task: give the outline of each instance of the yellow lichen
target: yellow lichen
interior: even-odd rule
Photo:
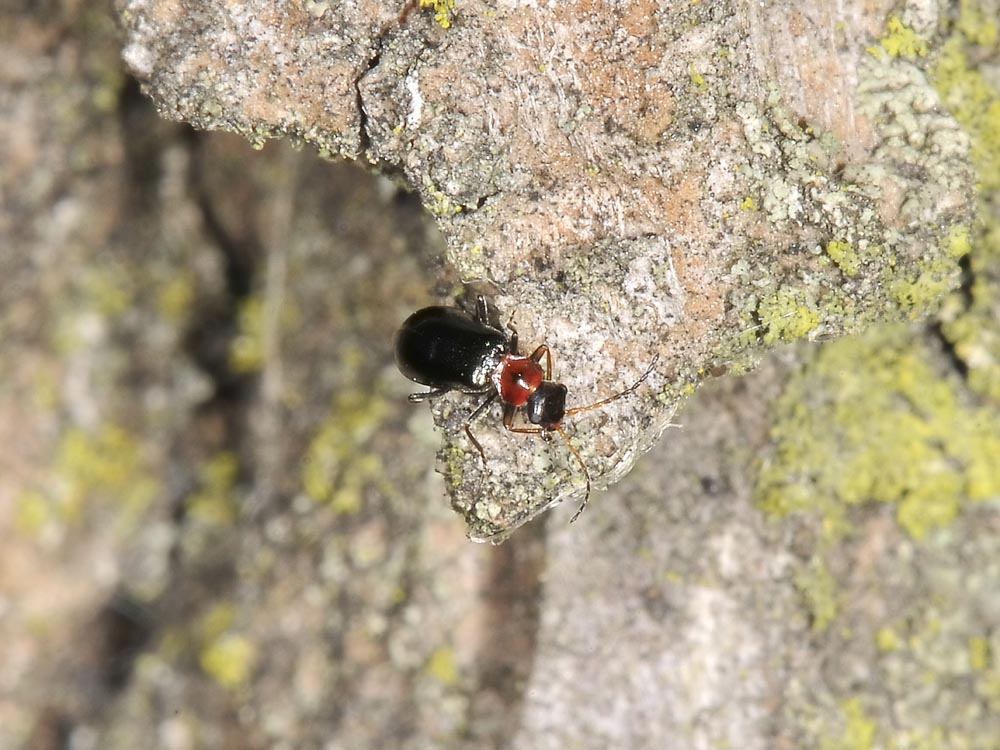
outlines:
[[[689,67],[689,74],[690,80],[693,86],[698,89],[705,89],[707,86],[705,79],[696,69],[692,63]]]
[[[431,655],[428,661],[426,669],[429,674],[444,685],[449,686],[456,684],[459,678],[458,670],[456,665],[454,651],[450,647],[442,646],[435,650]]]
[[[992,48],[996,47],[1000,38],[998,34],[997,17],[986,8],[981,7],[981,3],[974,0],[960,0],[958,4],[958,16],[955,22],[956,29],[959,34],[971,43],[981,47]]]
[[[434,12],[434,19],[442,29],[448,29],[451,25],[454,6],[454,0],[420,0],[420,8],[433,8]]]
[[[868,718],[859,698],[853,696],[842,703],[841,707],[844,723],[844,729],[842,737],[830,747],[835,747],[839,750],[872,750],[876,726],[873,721]]]
[[[899,636],[893,628],[887,626],[879,629],[876,635],[876,644],[879,650],[884,651],[893,651],[899,648],[900,644]]]
[[[428,181],[425,184],[425,194],[424,207],[430,212],[436,216],[443,217],[448,217],[463,211],[463,206],[451,200],[448,195]]]
[[[221,524],[229,523],[235,518],[236,510],[233,488],[238,470],[238,462],[234,454],[227,452],[221,452],[212,457],[199,468],[199,489],[188,499],[187,508],[191,517],[206,523]]]
[[[157,308],[161,316],[173,323],[180,323],[190,311],[194,296],[194,289],[191,279],[184,276],[177,276],[169,281],[157,292],[156,299]]]
[[[871,54],[876,57],[886,54],[892,57],[900,57],[912,59],[926,56],[928,50],[926,41],[903,23],[897,16],[891,16],[888,20],[886,26],[886,33],[879,41],[879,45],[866,49]]]
[[[961,273],[958,264],[946,253],[938,255],[933,255],[918,262],[916,271],[912,274],[899,276],[891,282],[890,290],[893,297],[901,309],[907,312],[911,318],[915,319],[927,313],[933,305],[940,302],[947,293],[958,285]]]
[[[931,73],[932,80],[945,105],[971,136],[971,155],[978,168],[981,192],[986,193],[1000,189],[1000,93],[980,69],[970,64],[966,46],[961,38],[952,38],[945,43]]]
[[[997,19],[983,5],[972,0],[961,0],[953,33],[943,46],[931,71],[932,80],[944,105],[961,124],[971,138],[971,153],[979,178],[979,204],[984,223],[976,227],[972,237],[960,235],[952,237],[954,252],[959,254],[973,246],[967,262],[973,278],[970,287],[946,302],[942,317],[942,330],[953,345],[956,353],[968,367],[968,383],[976,391],[992,401],[1000,401],[1000,333],[995,322],[995,304],[1000,295],[1000,284],[992,270],[1000,260],[1000,222],[993,208],[1000,185],[1000,90],[977,61],[995,56],[998,51]]]
[[[780,515],[798,510],[820,513],[826,532],[834,536],[845,531],[848,508],[866,502],[895,503],[898,523],[914,538],[920,539],[931,530],[949,523],[967,502],[1000,496],[1000,470],[995,456],[1000,455],[1000,414],[988,405],[977,406],[960,397],[958,382],[941,374],[934,362],[934,352],[907,338],[905,328],[894,326],[871,330],[866,336],[829,343],[818,353],[811,367],[790,382],[777,406],[777,418],[771,432],[775,449],[758,474],[755,497],[762,510]]]
[[[981,696],[985,704],[994,715],[1000,714],[1000,669],[994,668],[988,670],[981,675],[977,681],[977,694]]]
[[[50,522],[54,520],[54,509],[48,497],[36,490],[25,490],[16,497],[15,504],[15,522],[19,531],[28,534],[37,534]]]
[[[264,359],[264,306],[262,298],[255,296],[242,301],[237,314],[239,329],[238,333],[231,342],[229,360],[230,366],[235,372],[242,373],[254,372],[261,369]]]
[[[960,224],[949,227],[945,242],[945,250],[950,257],[957,260],[969,254],[971,247],[968,232],[968,227]]]
[[[805,293],[799,289],[783,288],[763,298],[757,308],[757,313],[764,331],[763,337],[764,343],[773,343],[777,341],[790,341],[804,337],[818,325],[820,318],[818,310],[806,302]]]
[[[826,630],[837,614],[837,598],[835,581],[821,558],[817,557],[795,575],[795,585],[804,599],[811,616],[813,630],[818,632]]]
[[[982,636],[974,636],[969,639],[968,644],[969,665],[971,669],[978,672],[982,672],[989,668],[992,660],[989,640]]]
[[[276,346],[275,342],[267,340],[270,326],[280,329],[274,333],[297,327],[300,321],[300,313],[297,307],[292,304],[285,304],[278,309],[271,299],[260,295],[252,295],[241,302],[237,313],[238,331],[230,344],[229,365],[236,373],[251,373],[261,370],[270,354],[267,347]]]
[[[238,688],[246,683],[256,663],[257,651],[253,643],[246,637],[235,633],[224,633],[206,645],[199,654],[199,663],[202,669],[224,688],[231,690]]]
[[[197,642],[201,644],[198,658],[201,668],[222,686],[228,689],[238,688],[247,681],[256,663],[257,655],[256,646],[246,637],[234,631],[233,626],[236,619],[236,611],[230,602],[220,602],[203,614],[196,625],[195,634]]]
[[[443,473],[451,486],[457,488],[462,486],[464,479],[464,470],[466,454],[462,448],[453,445],[445,449],[445,470]]]
[[[302,482],[305,493],[316,501],[329,503],[336,512],[353,513],[360,509],[363,489],[373,483],[388,491],[384,476],[384,467],[378,453],[367,449],[367,445],[387,413],[387,405],[384,398],[379,395],[359,390],[343,391],[336,397],[330,417],[313,439],[307,451],[302,473]]]
[[[124,271],[116,270],[119,266],[108,266],[86,272],[82,278],[83,290],[87,300],[87,306],[105,317],[115,317],[120,315],[132,305],[132,299],[130,291],[131,285]]]
[[[832,240],[826,244],[826,253],[847,277],[851,277],[856,276],[860,268],[860,258],[850,243],[842,241]]]
[[[67,483],[64,505],[76,508],[85,498],[99,496],[117,502],[126,509],[137,512],[145,508],[155,493],[155,485],[146,472],[138,438],[117,425],[105,425],[93,433],[77,429],[69,430],[61,442],[57,455],[57,470]]]
[[[197,624],[199,639],[204,642],[214,640],[230,628],[236,617],[236,613],[232,604],[228,602],[219,602],[202,615]]]

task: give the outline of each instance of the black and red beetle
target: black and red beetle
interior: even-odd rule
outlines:
[[[567,438],[562,426],[564,417],[601,407],[635,391],[650,374],[656,362],[655,358],[641,377],[627,389],[589,405],[566,409],[567,386],[552,380],[552,355],[548,346],[542,343],[528,356],[518,353],[518,333],[511,322],[506,323],[507,333],[490,316],[490,308],[484,296],[478,296],[475,316],[458,307],[430,306],[413,313],[401,326],[395,339],[395,357],[399,371],[412,381],[428,386],[431,390],[410,394],[409,401],[417,403],[455,391],[487,397],[469,414],[464,426],[468,438],[479,452],[485,465],[486,459],[482,446],[472,433],[471,425],[498,397],[503,407],[503,427],[511,432],[546,436],[557,431],[579,464],[586,480],[586,494],[580,507],[571,520],[575,520],[586,506],[591,490],[591,478],[583,459]],[[522,408],[531,427],[515,427],[515,414]]]

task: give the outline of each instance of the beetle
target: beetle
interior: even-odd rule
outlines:
[[[468,416],[464,425],[465,433],[486,464],[485,452],[471,430],[472,423],[498,398],[503,406],[502,426],[509,432],[547,436],[554,432],[559,433],[580,466],[586,481],[586,495],[571,521],[575,521],[586,506],[591,492],[591,477],[584,461],[561,427],[564,417],[598,408],[634,392],[651,373],[656,362],[655,357],[643,375],[625,390],[586,406],[566,408],[567,386],[552,379],[552,354],[547,344],[541,344],[528,356],[519,352],[518,335],[511,318],[504,329],[490,317],[490,306],[483,295],[478,295],[475,316],[458,307],[432,306],[415,311],[400,327],[395,340],[395,358],[398,369],[408,379],[429,387],[428,391],[413,393],[407,399],[412,403],[419,403],[454,391],[486,397]],[[514,419],[519,410],[524,412],[530,427],[515,426]]]

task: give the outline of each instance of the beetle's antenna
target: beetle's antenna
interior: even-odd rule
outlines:
[[[645,381],[652,372],[658,360],[658,354],[655,355],[644,373],[636,382],[626,389],[612,396],[586,406],[572,408],[565,411],[566,416],[595,409],[605,405],[636,391],[641,384]]]
[[[581,456],[575,447],[571,443],[568,437],[560,425],[555,427],[570,451],[576,459],[580,466],[586,481],[586,494],[579,508],[570,520],[570,523],[575,522],[587,505],[591,491],[591,480],[589,472]]]

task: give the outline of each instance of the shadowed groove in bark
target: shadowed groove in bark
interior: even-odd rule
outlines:
[[[164,152],[179,140],[187,145],[190,159],[189,194],[201,212],[205,232],[220,254],[225,281],[223,294],[213,300],[198,300],[184,335],[184,350],[215,386],[212,395],[200,406],[199,416],[221,415],[225,428],[220,445],[238,455],[248,401],[253,395],[253,377],[234,372],[227,361],[231,341],[237,330],[239,306],[253,288],[259,249],[255,239],[239,241],[223,222],[204,177],[210,168],[203,148],[205,137],[186,126],[165,125],[132,78],[119,90],[118,113],[121,140],[126,154],[122,212],[122,241],[145,249],[144,236],[158,227],[159,194]],[[75,727],[99,722],[101,717],[114,703],[108,699],[123,692],[130,683],[136,658],[167,628],[196,619],[205,602],[214,601],[235,584],[232,556],[221,553],[195,562],[196,572],[182,555],[177,541],[169,552],[170,569],[163,594],[148,603],[137,599],[126,590],[116,590],[92,617],[81,623],[80,646],[71,658],[76,665],[64,709],[55,703],[42,712],[33,732],[41,748],[63,748],[70,741]],[[186,522],[186,500],[196,481],[188,476],[175,488],[170,521],[180,527]],[[183,448],[172,451],[183,465]],[[240,465],[241,475],[249,471],[248,466]],[[190,438],[190,428],[179,439]],[[179,467],[180,475],[186,475],[187,469]]]
[[[484,641],[476,662],[478,666],[478,681],[471,695],[467,725],[467,739],[485,748],[505,748],[511,746],[511,727],[517,727],[525,697],[525,691],[535,661],[542,603],[543,580],[547,559],[547,543],[546,522],[549,516],[543,516],[521,529],[521,533],[493,549],[489,577],[483,587]],[[505,717],[502,723],[494,722],[497,716]]]
[[[127,186],[123,211],[125,216],[147,213],[155,215],[158,208],[159,197],[157,187],[162,174],[162,158],[164,142],[161,136],[165,125],[141,90],[139,83],[133,76],[127,76],[119,93],[118,117],[125,154],[122,167]]]
[[[963,380],[967,380],[969,375],[969,365],[958,350],[954,341],[949,338],[945,331],[945,327],[942,321],[939,319],[929,325],[929,330],[940,346],[949,363],[954,370]],[[974,303],[974,294],[975,272],[973,268],[970,255],[966,254],[959,261],[961,276],[960,284],[953,294],[957,295],[960,301],[962,313],[971,309]]]
[[[150,609],[124,591],[116,591],[97,616],[94,627],[101,637],[98,655],[99,677],[102,684],[112,693],[117,693],[125,687],[130,679],[135,659],[146,646],[153,631],[153,622]]]
[[[151,610],[126,592],[115,591],[94,617],[82,624],[80,636],[74,647],[74,653],[68,657],[75,667],[67,683],[74,688],[69,695],[61,695],[42,708],[35,722],[28,745],[33,750],[66,750],[71,747],[73,731],[78,725],[86,724],[106,712],[113,703],[109,698],[119,695],[129,683],[136,659],[147,645],[154,630]]]

